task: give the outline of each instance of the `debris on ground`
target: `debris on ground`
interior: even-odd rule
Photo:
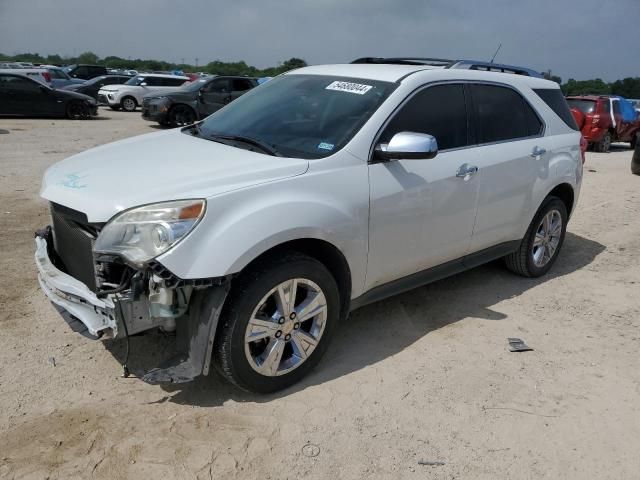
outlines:
[[[315,457],[319,455],[320,451],[320,450],[319,446],[312,444],[307,444],[302,447],[302,454],[308,457]]]
[[[49,357],[48,359],[48,363],[52,365],[54,367],[56,367],[56,362],[54,357]]]
[[[442,461],[435,461],[423,460],[419,460],[418,463],[419,465],[434,466],[442,466],[446,464],[446,462]]]
[[[516,352],[533,351],[533,348],[530,347],[526,345],[522,339],[516,338],[508,338],[509,346],[509,350],[512,352]]]

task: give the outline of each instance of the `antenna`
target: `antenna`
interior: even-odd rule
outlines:
[[[490,61],[490,63],[493,63],[495,58],[497,55],[500,49],[501,49],[502,43],[500,43],[496,51],[492,57]]]

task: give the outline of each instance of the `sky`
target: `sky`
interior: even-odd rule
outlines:
[[[51,0],[0,0],[0,53],[11,54],[26,52],[45,54],[77,55],[85,51],[93,51],[101,57],[112,55],[135,58],[150,58],[167,61],[205,64],[213,60],[232,61],[242,60],[259,68],[271,66],[292,57],[304,58],[309,64],[344,63],[362,56],[413,56],[489,60],[501,42],[502,47],[495,61],[530,67],[540,71],[550,70],[564,80],[599,78],[610,81],[629,76],[640,76],[640,0],[274,0]]]

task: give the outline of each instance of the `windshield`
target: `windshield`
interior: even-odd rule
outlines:
[[[570,108],[574,108],[579,110],[585,114],[593,113],[595,110],[596,102],[592,100],[568,99],[567,100]]]
[[[127,85],[132,85],[137,86],[144,82],[146,77],[144,76],[136,76],[134,77],[133,77],[124,84]]]
[[[310,159],[325,157],[339,150],[351,139],[383,102],[395,87],[394,83],[353,78],[338,78],[331,76],[305,75],[290,74],[278,77],[250,91],[207,118],[193,134],[206,138],[225,137],[245,137],[271,147],[282,156]]]
[[[211,78],[207,78],[205,79],[198,79],[194,81],[188,81],[184,83],[184,84],[180,86],[180,89],[183,90],[191,92],[196,92],[201,89],[204,84],[211,80]]]

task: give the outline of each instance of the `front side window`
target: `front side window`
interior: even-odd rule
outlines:
[[[289,74],[278,77],[246,93],[206,119],[192,134],[214,140],[223,136],[248,138],[267,146],[282,156],[310,159],[326,157],[340,150],[357,132],[384,101],[392,90],[397,86],[393,83],[356,78],[349,78],[320,75]]]
[[[478,143],[482,144],[530,137],[542,134],[543,125],[533,109],[518,92],[509,88],[494,85],[472,84],[470,88],[475,108],[475,124],[478,137]]]
[[[213,81],[203,88],[203,93],[225,93],[229,91],[228,80],[226,79],[220,79]]]
[[[380,138],[379,143],[388,143],[395,134],[404,131],[408,131],[429,134],[436,138],[439,150],[445,150],[469,145],[467,115],[463,84],[447,84],[429,87],[417,93],[407,101],[401,109],[390,121]]]

